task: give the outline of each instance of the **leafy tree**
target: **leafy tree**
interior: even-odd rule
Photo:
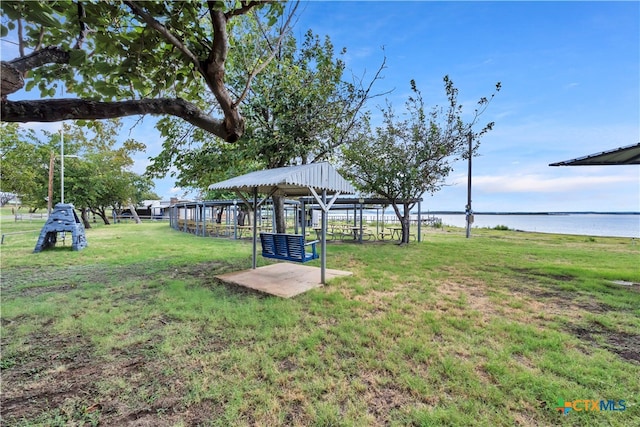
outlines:
[[[0,207],[3,207],[7,205],[10,201],[15,199],[16,198],[16,194],[7,192],[1,192],[0,190]]]
[[[42,161],[37,154],[38,148],[34,143],[35,138],[32,131],[21,130],[17,124],[6,124],[4,123],[0,125],[0,190],[3,194],[10,195],[18,195],[24,202],[28,195],[32,193],[37,181],[36,176],[41,166]]]
[[[56,146],[59,146],[59,137],[54,134],[46,134],[46,140],[42,143],[32,130],[19,129],[18,124],[4,123],[0,126],[0,154],[2,161],[0,169],[0,187],[3,192],[17,194],[20,198],[23,205],[30,206],[31,212],[47,206],[47,193],[49,170],[50,165],[55,159]]]
[[[287,20],[276,26],[285,9],[284,3],[277,1],[230,0],[222,1],[123,1],[73,2],[69,0],[61,0],[53,2],[4,1],[0,3],[1,14],[8,20],[0,28],[0,35],[17,34],[20,57],[2,63],[1,113],[2,121],[13,122],[43,121],[48,122],[72,119],[100,119],[147,114],[176,116],[228,142],[236,142],[244,132],[245,122],[239,111],[239,106],[253,79],[270,60],[278,46],[280,38],[287,30],[297,2]],[[225,84],[227,63],[233,59],[233,52],[229,52],[229,31],[237,20],[257,20],[271,48],[250,61],[252,65],[245,76],[242,87],[231,90]],[[53,98],[61,82],[67,94],[77,94],[78,99],[45,99],[30,101],[9,101],[6,96],[24,87],[28,90],[37,87],[43,98]],[[216,109],[224,118],[215,118],[210,115]]]
[[[452,169],[452,163],[458,159],[468,157],[468,139],[470,134],[473,141],[472,153],[477,153],[480,138],[494,126],[493,122],[487,124],[478,132],[474,132],[473,128],[495,94],[488,98],[481,98],[471,120],[464,122],[462,108],[457,99],[458,91],[449,77],[445,75],[444,84],[448,102],[446,107],[435,107],[429,112],[425,111],[424,101],[415,81],[411,81],[411,95],[406,103],[406,118],[400,118],[389,103],[382,109],[383,121],[372,136],[362,133],[360,141],[345,146],[342,171],[361,191],[388,199],[402,226],[401,244],[409,244],[410,211],[425,192],[434,193],[440,189]],[[501,87],[499,82],[496,86],[496,93]]]
[[[128,169],[133,165],[132,154],[145,149],[145,145],[130,138],[119,145],[117,138],[122,125],[119,119],[90,123],[91,133],[79,126],[65,126],[65,147],[71,146],[80,158],[65,163],[65,199],[80,209],[86,227],[88,223],[88,212],[98,215],[106,225],[110,224],[107,211],[112,208],[119,210],[124,206],[138,203],[143,192],[149,191],[151,187],[150,178],[137,175]]]
[[[259,169],[267,169],[326,160],[336,155],[337,148],[351,138],[365,113],[361,110],[366,101],[371,98],[371,89],[384,67],[384,62],[367,85],[356,79],[350,82],[345,80],[345,66],[328,37],[323,40],[308,30],[299,48],[296,39],[290,35],[285,38],[275,58],[254,80],[244,102],[243,110],[247,119],[247,133],[232,147],[212,140],[198,130],[190,133],[185,124],[172,119],[163,120],[174,137],[183,136],[179,143],[167,143],[162,153],[155,158],[151,170],[162,175],[174,164],[178,169],[178,185],[203,189],[212,183]],[[284,197],[274,196],[277,230],[284,233]],[[251,41],[257,32],[248,30],[238,48],[246,51],[257,44]],[[240,81],[244,72],[244,65],[238,70],[230,70],[228,74],[231,82]],[[238,57],[254,57],[253,53],[249,52]]]
[[[86,226],[90,227],[88,220],[88,211],[98,215],[108,224],[107,209],[139,202],[152,188],[150,178],[137,175],[129,170],[133,163],[131,156],[136,152],[144,150],[144,145],[131,139],[119,144],[117,139],[121,126],[120,120],[93,122],[90,131],[76,124],[63,124],[65,154],[76,158],[65,159],[65,202],[73,203],[81,212]],[[60,147],[62,135],[58,132],[43,131],[44,138],[37,138],[33,132],[19,130],[16,124],[3,124],[0,128],[2,151],[1,183],[3,192],[11,192],[19,194],[24,204],[30,206],[32,210],[46,207],[48,194],[50,167],[53,167],[51,187],[52,191],[51,201],[60,201]]]

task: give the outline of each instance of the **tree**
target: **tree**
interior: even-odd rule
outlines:
[[[345,64],[340,57],[346,50],[337,55],[329,37],[322,39],[308,30],[300,46],[292,35],[285,37],[275,58],[255,79],[243,104],[247,125],[246,134],[232,147],[212,140],[197,130],[190,133],[185,124],[172,119],[163,120],[169,129],[166,133],[176,137],[183,136],[179,143],[167,143],[162,153],[154,159],[152,170],[162,176],[172,164],[178,168],[178,185],[205,188],[212,183],[259,169],[269,169],[326,160],[336,155],[337,148],[351,137],[364,116],[363,107],[367,100],[372,98],[371,90],[384,67],[384,62],[366,85],[361,80],[345,81]],[[284,197],[274,195],[276,230],[285,232]],[[245,51],[257,43],[251,42],[257,31],[242,31],[246,38],[239,44]],[[242,79],[244,66],[240,65],[239,70],[230,70],[228,74],[231,82]],[[256,55],[249,52],[238,57],[252,57]]]
[[[17,124],[6,124],[4,123],[0,125],[0,190],[3,194],[10,195],[18,195],[24,201],[32,191],[37,182],[36,177],[42,162],[37,153],[38,149],[34,143],[35,139],[32,131],[21,130]]]
[[[462,106],[457,102],[458,91],[449,77],[445,75],[444,82],[448,103],[444,108],[434,107],[430,112],[426,112],[422,96],[415,82],[411,81],[411,94],[406,104],[407,118],[401,120],[389,103],[382,109],[383,123],[376,130],[374,135],[362,134],[360,141],[344,146],[342,172],[347,178],[352,180],[361,191],[388,199],[402,225],[402,235],[401,244],[408,244],[410,227],[410,210],[414,207],[416,202],[425,192],[433,193],[439,190],[452,169],[452,162],[468,156],[468,138],[471,133],[474,144],[472,152],[477,154],[480,138],[494,126],[493,122],[487,124],[478,132],[472,131],[480,116],[501,87],[500,83],[496,84],[496,92],[489,98],[481,98],[471,120],[465,123],[462,116]]]
[[[245,122],[239,111],[239,106],[254,78],[272,58],[281,38],[287,31],[296,3],[287,19],[281,25],[275,26],[284,11],[284,3],[277,1],[167,1],[77,2],[62,0],[53,2],[4,1],[0,3],[2,14],[9,19],[0,29],[3,38],[12,30],[18,35],[19,57],[2,63],[1,110],[2,122],[48,122],[72,119],[102,119],[147,114],[176,116],[228,142],[236,142],[244,132]],[[225,67],[230,59],[228,31],[239,18],[259,20],[264,36],[272,28],[276,34],[268,37],[272,51],[261,52],[261,56],[253,59],[251,67],[236,95],[225,84]],[[24,87],[29,90],[37,86],[43,98],[54,96],[61,81],[67,93],[77,94],[78,99],[44,99],[32,101],[10,101],[6,97]],[[221,120],[209,114],[216,109],[224,116]]]
[[[32,130],[20,129],[17,123],[3,123],[0,127],[0,156],[1,160],[0,175],[0,187],[3,192],[17,194],[20,198],[23,205],[30,206],[31,211],[47,206],[49,167],[54,156],[56,140],[51,134],[46,135],[46,141],[42,143]]]
[[[150,178],[137,175],[129,170],[133,163],[132,156],[135,152],[144,150],[145,146],[137,141],[130,139],[119,145],[117,138],[122,124],[118,119],[90,123],[90,131],[79,124],[63,124],[65,156],[70,155],[75,158],[65,159],[65,202],[72,203],[80,210],[86,226],[90,227],[87,217],[88,211],[98,215],[108,224],[107,210],[113,206],[118,207],[132,203],[138,203],[151,188]],[[17,124],[1,124],[0,131],[2,166],[0,170],[1,191],[19,194],[24,204],[30,206],[32,210],[46,207],[50,175],[52,179],[50,198],[52,202],[61,200],[60,189],[61,185],[60,160],[61,133],[43,131],[43,138],[38,138],[33,131],[19,130]]]
[[[140,196],[151,188],[150,178],[137,175],[128,169],[133,165],[132,155],[145,149],[145,145],[130,138],[119,145],[117,138],[122,126],[120,119],[89,123],[91,133],[79,125],[65,126],[65,147],[71,146],[74,153],[79,155],[79,159],[65,163],[65,177],[66,199],[80,209],[85,225],[88,225],[87,213],[91,212],[100,217],[106,225],[110,224],[107,211],[112,208],[118,210],[140,201]]]

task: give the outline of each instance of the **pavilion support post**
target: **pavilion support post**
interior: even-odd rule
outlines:
[[[361,197],[359,200],[360,225],[359,223],[359,243],[362,244],[363,226],[363,200]]]
[[[322,222],[321,255],[321,284],[325,285],[326,263],[326,234],[328,223],[328,210],[326,202],[326,191],[327,190],[323,189],[322,196],[323,207],[322,212]]]
[[[417,241],[420,242],[421,242],[421,225],[422,221],[421,214],[421,202],[419,199],[418,204],[418,215],[417,220],[418,218],[417,229]]]
[[[253,227],[253,238],[252,259],[252,268],[255,269],[257,268],[257,231],[258,199],[258,191],[257,187],[254,187],[253,192],[253,203],[254,219],[252,223]]]
[[[301,201],[300,221],[301,223],[301,234],[306,237],[306,207],[304,201]]]

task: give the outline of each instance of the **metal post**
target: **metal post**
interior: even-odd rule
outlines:
[[[233,218],[234,224],[234,239],[238,240],[237,239],[237,228],[238,224],[237,205],[237,200],[235,200],[233,201],[234,211],[234,220]]]
[[[54,168],[54,164],[55,156],[53,151],[51,151],[50,154],[49,170],[48,183],[48,201],[47,205],[48,209],[48,215],[50,215],[52,211],[53,201],[53,186]]]
[[[322,208],[322,227],[321,250],[321,284],[325,285],[326,256],[326,233],[328,222],[328,213],[326,207],[326,189],[323,189],[322,196],[323,207]]]
[[[418,204],[418,214],[417,233],[417,241],[420,242],[421,242],[421,224],[422,220],[421,213],[421,202],[419,199]]]
[[[466,209],[466,218],[467,222],[466,229],[466,238],[470,238],[471,229],[471,225],[473,221],[472,213],[471,198],[471,192],[472,170],[472,134],[473,133],[469,132],[468,137],[468,145],[469,143],[468,152],[468,192],[468,199]]]
[[[61,203],[64,203],[64,140],[63,129],[60,130],[61,142],[61,194]]]
[[[252,268],[256,270],[257,264],[257,229],[258,205],[257,207],[258,201],[257,202],[258,195],[258,191],[257,187],[254,187],[253,194],[253,207],[254,212],[253,227],[252,260]]]
[[[300,219],[301,225],[301,234],[306,237],[306,206],[304,201],[301,201],[301,215]]]
[[[363,224],[363,205],[364,201],[361,197],[359,200],[360,208],[360,220],[359,239],[359,243],[362,244]]]

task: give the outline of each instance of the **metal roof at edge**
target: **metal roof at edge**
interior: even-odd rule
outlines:
[[[269,192],[276,186],[279,193],[291,196],[302,196],[310,194],[309,187],[317,191],[326,190],[330,193],[354,194],[357,190],[327,162],[321,162],[303,165],[284,167],[253,172],[210,185],[209,190],[220,190],[231,189],[241,191],[251,191],[257,187],[259,193],[264,194]]]
[[[573,166],[606,165],[631,165],[640,164],[640,143],[631,145],[603,152],[585,156],[570,160],[553,163],[549,164],[549,166]]]

